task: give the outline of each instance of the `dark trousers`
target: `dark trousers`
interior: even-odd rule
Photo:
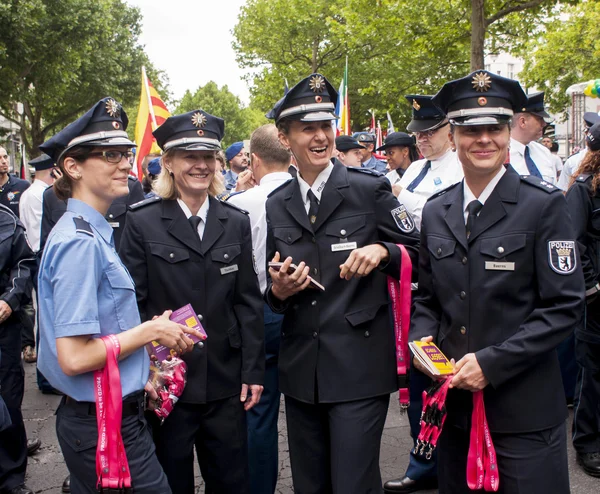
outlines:
[[[572,432],[573,446],[578,453],[589,453],[600,452],[600,341],[595,343],[576,338],[576,350],[577,360],[580,366],[576,388],[576,393],[574,401],[574,414]]]
[[[290,457],[294,489],[295,494],[354,494],[381,493],[382,489],[379,462],[381,438],[389,404],[389,395],[382,396],[350,402],[325,404],[308,404],[286,396],[285,400]]]
[[[166,474],[173,494],[195,494],[193,463],[195,447],[202,476],[206,485],[205,490],[206,494],[247,494],[249,490],[248,455],[246,413],[238,395],[228,398],[203,404],[178,403],[163,424],[153,429],[158,458]]]
[[[0,491],[9,490],[24,483],[27,463],[26,433],[21,411],[21,407],[24,394],[24,371],[21,360],[19,325],[14,325],[7,327],[3,325],[0,331],[5,332],[2,339],[3,340],[12,333],[16,333],[17,337],[13,342],[0,341],[2,356],[0,362],[0,383],[1,395],[7,407],[12,423],[8,428],[0,432]]]
[[[410,425],[410,430],[414,446],[420,431],[420,422],[423,402],[422,397],[423,391],[429,388],[432,383],[431,379],[413,367],[410,372],[410,384],[409,388],[410,402],[407,412]],[[428,461],[424,456],[413,454],[412,449],[409,458],[409,464],[405,474],[409,479],[418,480],[437,476],[437,454],[436,450]]]
[[[500,477],[498,494],[570,494],[569,482],[566,437],[566,427],[564,423],[556,427],[535,432],[514,434],[492,433],[492,439],[495,447]],[[438,474],[440,494],[469,494],[483,490],[473,491],[468,488],[466,480],[466,469],[470,435],[469,431],[446,425],[443,430],[438,443]]]
[[[95,415],[91,415],[80,407],[75,408],[65,402],[64,397],[56,413],[56,431],[64,459],[70,473],[71,485],[71,493],[76,494],[96,494],[97,477],[96,472],[96,450],[98,438],[97,420]],[[123,417],[121,430],[127,458],[132,478],[133,489],[136,494],[171,494],[166,477],[156,457],[154,444],[146,421],[143,414],[142,398],[140,393],[137,399],[140,405],[140,412],[136,415]]]
[[[36,312],[31,301],[30,303],[23,305],[19,311],[20,316],[21,320],[21,335],[22,343],[21,341],[22,348],[29,346],[35,347],[34,327],[35,325]]]
[[[265,368],[264,389],[259,403],[247,412],[248,434],[248,451],[250,479],[250,493],[255,494],[271,494],[275,492],[278,474],[278,431],[277,426],[281,393],[279,392],[278,371],[278,360],[281,326],[283,316],[272,312],[265,303],[264,310],[265,348],[266,364]]]

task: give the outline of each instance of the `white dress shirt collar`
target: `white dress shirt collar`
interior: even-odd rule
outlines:
[[[302,197],[302,199],[306,206],[309,202],[307,197],[308,189],[312,190],[315,196],[320,203],[321,199],[321,196],[324,188],[332,172],[333,168],[333,164],[331,162],[326,168],[322,170],[316,178],[312,186],[309,186],[307,182],[302,178],[299,172],[297,176]]]
[[[209,207],[209,198],[207,194],[206,199],[198,211],[197,216],[199,216],[201,220],[198,226],[198,233],[201,239],[202,239],[207,220],[207,218]],[[182,210],[188,219],[193,216],[189,208],[182,199],[177,199],[177,201]]]
[[[445,153],[441,156],[433,160],[429,160],[431,161],[431,170],[435,170],[442,166],[446,163],[446,161],[450,159],[454,159],[454,152],[453,150],[449,148],[446,153]]]
[[[467,184],[466,179],[463,182],[463,191],[464,195],[463,202],[463,210],[465,219],[465,223],[468,215],[467,207],[473,200],[478,200],[483,206],[491,194],[502,177],[506,172],[505,166],[501,166],[500,170],[497,173],[487,185],[478,197],[475,196]]]
[[[263,176],[259,183],[260,187],[274,181],[284,181],[288,180],[292,178],[291,174],[287,172],[276,172],[268,173],[267,175]]]

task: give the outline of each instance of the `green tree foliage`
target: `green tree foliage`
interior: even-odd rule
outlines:
[[[121,101],[126,109],[137,107],[140,92],[141,66],[145,65],[149,76],[159,90],[166,85],[166,79],[153,68],[138,41],[141,16],[137,8],[131,7],[121,0],[0,0],[0,114],[21,126],[21,137],[30,156],[38,155],[37,147],[50,136],[90,107],[98,99],[110,95]],[[136,114],[130,111],[130,125],[134,127]],[[22,103],[24,112],[18,114],[16,103]]]
[[[389,0],[248,0],[234,29],[234,47],[239,65],[252,71],[250,76],[252,105],[266,112],[282,94],[285,78],[292,84],[313,71],[320,71],[336,86],[340,83],[346,56],[349,62],[349,90],[352,124],[354,131],[367,127],[370,121],[368,110],[374,108],[383,122],[386,110],[390,112],[398,129],[404,128],[410,118],[410,107],[402,95],[413,93],[434,94],[446,80],[466,75],[470,70],[472,61],[472,9],[474,2],[483,9],[480,16],[482,25],[480,31],[485,38],[488,51],[514,50],[535,31],[532,27],[541,19],[551,19],[561,10],[554,0]]]
[[[244,107],[238,97],[231,93],[226,85],[219,88],[215,82],[211,81],[198,89],[192,94],[188,89],[173,114],[180,114],[199,109],[224,119],[225,123],[225,135],[223,141],[224,148],[235,142],[250,138],[252,131],[268,121],[260,111],[252,108]]]
[[[531,39],[523,51],[525,65],[522,75],[523,81],[529,86],[535,86],[546,91],[545,100],[553,112],[558,113],[566,110],[570,104],[570,97],[566,95],[566,89],[573,84],[600,78],[600,1],[585,1],[567,9],[562,18],[553,20],[546,25],[546,29],[539,37]]]

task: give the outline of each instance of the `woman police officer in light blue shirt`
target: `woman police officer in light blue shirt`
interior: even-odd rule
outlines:
[[[129,140],[125,131],[128,119],[120,104],[111,98],[105,98],[39,148],[55,159],[64,176],[55,183],[56,194],[62,199],[68,199],[67,210],[55,226],[45,247],[39,272],[40,351],[38,365],[52,386],[65,394],[58,409],[56,428],[60,445],[71,475],[71,489],[73,493],[96,493],[96,448],[98,436],[93,378],[93,371],[105,367],[106,349],[99,337],[116,333],[121,349],[119,367],[121,377],[123,400],[122,434],[132,478],[132,484],[136,493],[171,493],[166,478],[156,458],[154,446],[143,415],[143,393],[149,375],[149,358],[144,346],[153,339],[181,353],[192,349],[193,343],[185,333],[199,333],[169,321],[169,311],[151,321],[140,324],[134,284],[114,249],[112,228],[103,217],[113,200],[128,193],[129,160],[134,143]]]

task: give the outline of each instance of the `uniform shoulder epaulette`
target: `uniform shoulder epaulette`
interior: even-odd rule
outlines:
[[[267,197],[270,197],[275,194],[279,191],[285,188],[291,184],[294,180],[293,178],[288,180],[274,189],[274,190],[269,193]]]
[[[144,207],[150,204],[152,204],[158,202],[162,200],[162,198],[158,196],[154,196],[135,203],[129,206],[129,210],[133,211]]]
[[[536,187],[545,191],[549,193],[562,190],[547,181],[531,175],[520,175],[521,180],[528,184]]]
[[[357,172],[378,177],[382,176],[384,175],[376,170],[368,168],[351,167],[347,167],[347,171]]]
[[[576,181],[580,182],[584,182],[586,181],[594,175],[590,174],[583,174],[583,173],[577,176]]]
[[[456,183],[455,183],[437,192],[430,196],[427,200],[428,201],[432,200],[445,194],[450,190],[463,182],[461,181]]]
[[[226,201],[230,198],[240,194],[246,191],[244,190],[240,191],[226,191],[218,195],[217,198],[222,201]]]
[[[77,233],[83,233],[93,237],[95,236],[91,226],[88,222],[81,217],[73,217],[73,219]]]
[[[139,181],[136,177],[132,175],[128,175],[128,179],[135,182]]]
[[[220,200],[220,203],[226,206],[236,210],[246,215],[249,215],[249,212],[233,204],[228,202],[225,200]]]

